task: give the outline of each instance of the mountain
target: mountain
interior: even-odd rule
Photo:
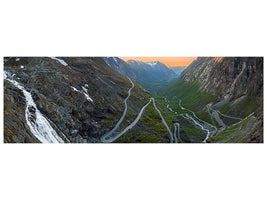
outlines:
[[[146,63],[135,61],[127,63],[118,58],[82,57],[4,57],[4,143],[11,143],[108,143],[112,142],[120,143],[230,143],[263,142],[263,57],[226,57],[222,58],[202,57],[197,59],[170,85],[163,88],[171,82],[166,78],[169,69],[161,63],[157,62]],[[159,88],[157,96],[153,98],[150,93],[140,86],[142,80],[154,92]],[[128,77],[113,69],[113,67],[125,73]],[[160,73],[164,78],[160,79]],[[140,83],[135,82],[131,77]]]
[[[106,63],[106,64],[113,68],[113,69],[126,76],[130,77],[130,78],[135,80],[136,79],[136,75],[135,72],[129,64],[121,59],[117,57],[104,57],[102,58]]]
[[[147,90],[153,94],[157,94],[160,89],[168,85],[177,78],[177,76],[175,72],[162,63],[158,62],[150,62],[146,63],[141,61],[134,61],[126,62],[119,58],[115,57],[105,57],[104,60],[108,65],[122,74],[129,77],[134,80]]]
[[[231,100],[236,99],[245,95],[249,96],[262,97],[263,91],[263,59],[260,57],[256,58],[250,57],[226,57],[219,61],[216,59],[207,57],[209,58],[199,58],[191,64],[189,68],[185,72],[182,77],[182,79],[191,82],[195,80],[203,84],[201,88],[204,91],[209,92],[217,96],[226,100]]]
[[[210,136],[207,142],[263,142],[263,57],[227,57],[223,58],[203,57],[199,57],[186,69],[178,80],[166,89],[164,95],[171,101],[170,105],[184,113],[186,108],[196,113],[196,117],[192,112],[186,113],[191,116],[182,116],[183,120],[190,118],[184,125],[184,131],[191,120],[192,124],[201,128],[205,128],[204,124],[206,124],[206,129]],[[191,135],[184,133],[184,137]],[[212,129],[211,125],[215,126]],[[195,122],[199,123],[197,126]],[[204,136],[199,136],[200,138]]]
[[[147,63],[139,61],[130,61],[132,62],[128,62],[128,63],[132,68],[136,70],[137,76],[138,79],[142,80],[151,81],[149,82],[157,81],[161,82],[170,80],[171,79],[176,77],[176,74],[170,69],[167,66],[160,62],[147,62]]]
[[[170,69],[174,71],[179,77],[182,73],[186,68],[187,67],[182,66],[184,67],[178,66],[176,67],[171,67]]]
[[[152,102],[155,103],[150,94],[133,81],[124,76],[113,69],[104,62],[102,58],[70,57],[6,57],[4,60],[4,143],[60,143],[111,142],[170,142],[170,136],[158,112]],[[163,110],[159,105],[158,109]]]
[[[13,84],[19,83],[31,96],[36,106],[31,106],[32,112],[37,109],[57,127],[64,135],[70,142],[97,142],[101,136],[119,119],[120,115],[123,111],[124,105],[123,101],[128,96],[128,90],[132,85],[129,80],[108,66],[99,58],[64,58],[60,59],[42,58],[5,58],[5,70],[9,75],[9,79],[17,81],[13,83],[9,81],[5,80],[5,102],[4,100],[5,110],[4,120],[5,128],[5,142],[37,142],[25,118],[24,111],[27,105],[26,99],[22,89]],[[136,87],[131,94],[140,94],[140,96],[129,99],[130,107],[132,111],[137,113],[140,105],[142,105],[149,100],[149,94],[142,89]],[[65,60],[63,64],[59,61]],[[64,63],[68,63],[65,67]]]

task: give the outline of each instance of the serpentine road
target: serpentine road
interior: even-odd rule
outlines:
[[[105,142],[105,138],[110,137],[113,133],[116,129],[117,131],[117,129],[124,119],[127,112],[127,101],[129,98],[131,94],[131,91],[134,87],[134,85],[131,79],[128,78],[130,81],[132,85],[132,86],[128,91],[128,95],[126,99],[124,100],[125,108],[123,113],[120,119],[117,123],[114,128],[102,136],[101,139],[102,142]]]
[[[217,128],[213,125],[203,120],[202,120],[196,116],[196,114],[192,111],[188,109],[183,107],[181,104],[181,99],[179,99],[179,105],[182,110],[186,110],[192,113],[193,115],[196,119],[195,119],[187,113],[184,115],[183,113],[182,116],[186,119],[192,120],[195,125],[200,127],[205,133],[206,131],[206,136],[204,140],[202,141],[205,143],[206,143],[210,135],[210,130],[204,127],[205,126],[200,123],[201,122],[214,129],[214,131],[217,131]]]
[[[181,99],[179,99],[179,106],[180,106],[182,110],[186,110],[192,113],[195,118],[200,121],[209,126],[213,128],[217,131],[217,128],[213,125],[203,120],[196,116],[196,115],[193,111],[188,109],[181,106]]]
[[[186,113],[185,115],[187,119],[191,119],[194,123],[196,125],[200,127],[201,129],[202,130],[206,132],[207,133],[205,139],[203,141],[205,144],[210,135],[210,131],[202,126],[199,122],[198,122],[192,117],[188,114]]]
[[[149,102],[144,106],[143,106],[135,120],[132,123],[119,133],[114,133],[118,128],[124,119],[127,111],[127,101],[131,94],[131,91],[134,87],[134,85],[130,78],[129,80],[131,81],[132,85],[133,86],[129,89],[127,98],[124,100],[125,108],[123,113],[120,119],[117,123],[114,128],[105,134],[100,138],[101,142],[106,143],[112,143],[124,134],[130,129],[134,127],[138,122],[146,108],[151,102],[151,100],[153,101],[153,105],[159,114],[162,120],[163,125],[164,124],[168,131],[170,135],[170,143],[173,143],[173,135],[165,120],[160,111],[156,106],[154,98],[150,98]],[[174,133],[175,143],[177,143],[177,137],[178,135],[179,140],[182,142],[180,138],[180,126],[178,122],[174,123],[174,129],[175,129]],[[177,132],[177,136],[176,136],[176,132]]]
[[[105,143],[110,143],[114,141],[120,137],[130,129],[134,127],[141,117],[146,107],[150,104],[151,100],[151,97],[149,101],[143,108],[142,108],[137,117],[133,122],[122,131],[114,136],[115,137],[111,137],[111,134],[107,135],[106,133],[105,135],[101,137],[101,141]]]
[[[117,123],[114,128],[105,134],[100,138],[101,142],[106,143],[110,143],[115,141],[130,129],[134,127],[137,123],[141,117],[146,108],[151,102],[151,100],[153,101],[153,105],[159,114],[162,120],[163,125],[164,124],[168,131],[170,135],[170,143],[173,143],[173,135],[166,122],[160,111],[156,106],[154,98],[150,98],[149,102],[144,106],[143,106],[135,120],[132,123],[119,133],[114,133],[118,128],[124,119],[127,112],[127,101],[129,98],[131,94],[131,91],[134,87],[134,85],[132,81],[128,78],[132,84],[132,86],[128,91],[128,95],[126,99],[124,100],[125,108],[123,113],[120,119]],[[175,143],[177,143],[177,137],[178,135],[179,140],[182,142],[180,138],[180,126],[178,122],[174,123],[174,133]],[[177,136],[176,136],[176,132],[177,132]]]
[[[182,107],[181,102],[181,100],[179,100],[179,105],[182,110],[186,110],[192,113],[194,115],[192,116],[191,116],[187,113],[181,114],[184,118],[193,121],[193,123],[207,133],[205,139],[203,140],[204,144],[210,136],[211,134],[211,137],[216,136],[221,132],[228,128],[235,126],[239,124],[240,124],[239,130],[238,134],[241,134],[240,138],[237,139],[233,142],[236,142],[240,140],[246,136],[252,128],[254,119],[253,116],[244,130],[240,130],[243,122],[248,118],[252,116],[255,113],[252,113],[243,119],[242,118],[234,117],[223,114],[219,111],[213,109],[209,106],[207,106],[208,110],[208,112],[214,124],[213,118],[215,119],[219,126],[222,126],[219,130],[214,126],[211,124],[200,119],[196,116],[194,112],[186,108]],[[236,123],[229,126],[226,125],[220,117],[219,115],[221,115],[224,117],[240,120],[240,121]],[[219,141],[219,143],[225,142],[233,138],[236,134],[233,134],[223,140]],[[211,132],[207,127],[211,127],[215,129]],[[203,124],[199,123],[201,122],[205,123]],[[205,127],[204,126],[204,125],[208,125]],[[211,109],[212,113],[210,111]]]
[[[154,107],[158,112],[162,120],[163,125],[164,124],[168,131],[170,135],[170,143],[173,143],[173,135],[168,126],[165,120],[160,111],[156,106],[154,99],[155,98],[150,98],[149,102],[144,106],[143,106],[135,120],[128,126],[122,131],[120,133],[116,133],[116,135],[112,136],[112,135],[115,130],[111,129],[114,131],[112,132],[110,131],[101,137],[101,142],[105,143],[109,143],[113,142],[123,135],[124,134],[130,129],[134,127],[138,122],[146,108],[151,102],[151,100],[153,101],[153,105]],[[181,141],[180,136],[179,123],[176,122],[174,125],[175,129],[175,133],[177,132],[177,136],[178,136],[180,141]],[[175,139],[175,143],[177,143],[177,139],[176,134],[174,134]]]
[[[180,124],[177,122],[175,122],[174,125],[174,131],[175,143],[177,143],[177,136],[179,140],[182,144],[183,143],[180,136]],[[177,131],[177,135],[176,137],[176,133]]]
[[[239,135],[239,138],[236,139],[232,142],[235,143],[239,141],[244,138],[247,134],[249,134],[251,130],[253,127],[253,123],[256,118],[253,116],[252,116],[253,114],[253,113],[251,114],[242,120],[242,122],[248,118],[251,117],[249,122],[247,122],[244,128],[244,129],[241,130],[241,128],[242,124],[240,124],[239,130],[236,132],[238,133],[232,134],[224,139],[217,142],[218,143],[223,143],[228,141],[232,139],[237,135]]]
[[[216,112],[225,117],[239,120],[242,120],[242,118],[235,117],[226,115],[221,113],[220,111],[216,110],[213,109],[214,108],[208,107],[208,109],[211,109],[211,110]]]
[[[168,126],[165,120],[160,111],[156,106],[154,99],[155,98],[152,98],[154,107],[156,109],[160,116],[162,120],[163,125],[164,124],[168,131],[170,135],[170,143],[173,143],[173,135]],[[174,134],[175,139],[175,143],[177,143],[177,138]]]

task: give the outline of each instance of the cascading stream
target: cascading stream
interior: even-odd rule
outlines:
[[[64,141],[59,137],[57,133],[52,127],[48,121],[42,114],[38,109],[34,101],[30,92],[26,91],[24,87],[19,83],[13,79],[9,79],[10,75],[9,73],[5,71],[4,74],[4,79],[10,82],[16,87],[22,91],[25,97],[26,103],[25,116],[27,125],[29,126],[31,132],[40,142],[45,143],[64,143]]]

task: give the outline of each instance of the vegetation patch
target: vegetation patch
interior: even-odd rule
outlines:
[[[151,102],[149,106],[147,106],[145,111],[143,115],[137,124],[125,134],[116,141],[116,142],[129,143],[169,143],[170,141],[170,137],[169,133],[166,128],[162,122],[161,118]]]

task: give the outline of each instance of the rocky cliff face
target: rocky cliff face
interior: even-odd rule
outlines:
[[[128,79],[111,68],[100,58],[70,58],[54,58],[44,57],[22,58],[6,57],[4,61],[5,78],[4,85],[4,142],[40,142],[32,133],[31,122],[35,127],[34,122],[38,117],[38,109],[44,118],[38,118],[46,126],[45,118],[61,138],[65,142],[99,142],[99,137],[112,128],[119,119],[124,109],[124,105],[123,101],[127,97],[129,88],[133,85]],[[133,92],[128,104],[131,112],[137,114],[144,103],[149,100],[149,94],[139,87],[134,87]],[[28,122],[25,121],[26,110],[28,110]]]
[[[264,96],[263,95],[263,57],[228,57],[222,58],[202,57],[193,62],[184,73],[181,79],[191,82],[195,80],[203,84],[201,88],[202,89],[207,92],[210,92],[215,95],[226,100],[231,100],[236,99],[244,95],[260,97]]]
[[[259,142],[263,141],[263,57],[228,57],[222,58],[204,57],[200,57],[191,64],[182,75],[181,79],[187,82],[197,82],[201,84],[200,90],[210,93],[218,98],[221,101],[215,105],[216,109],[220,109],[224,106],[223,110],[228,114],[243,118],[246,115],[253,112],[257,118],[257,122],[254,131],[247,140],[247,142],[255,141]]]

